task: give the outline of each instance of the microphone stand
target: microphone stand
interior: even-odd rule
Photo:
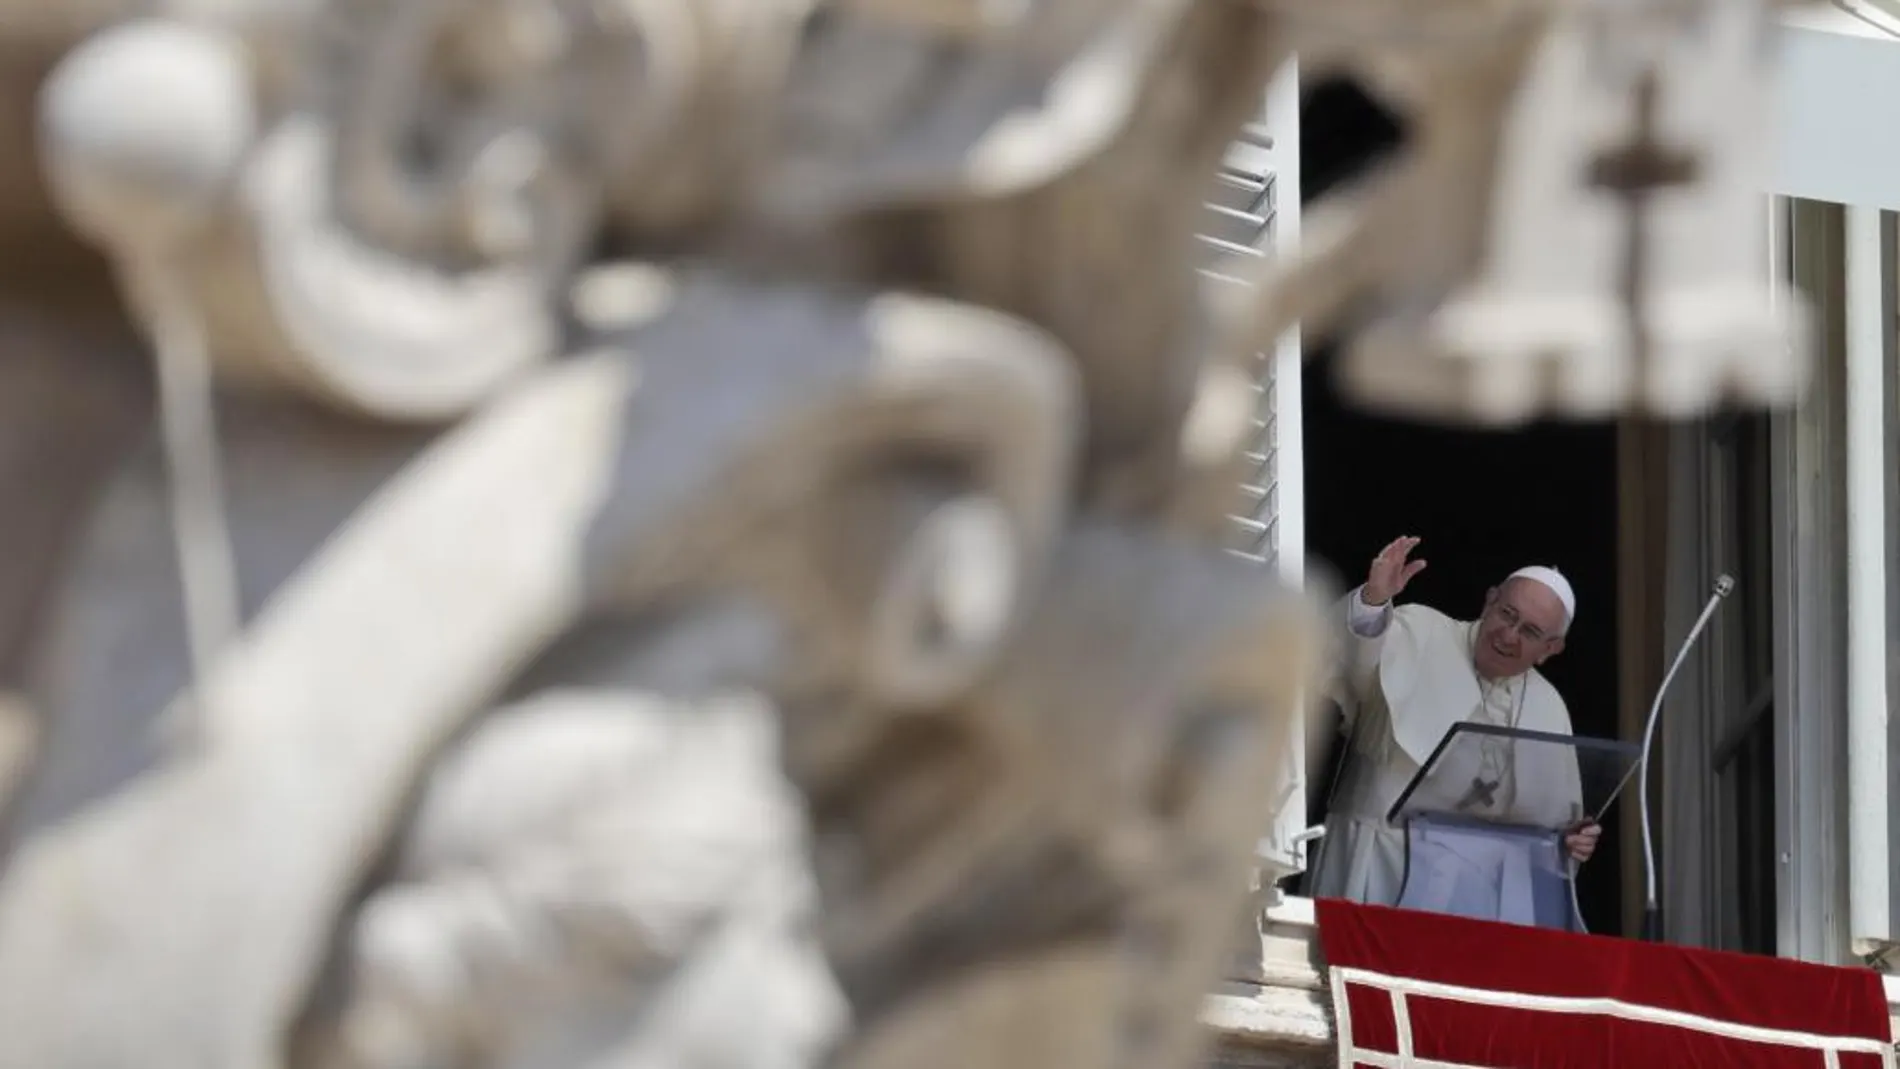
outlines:
[[[1642,938],[1653,943],[1661,940],[1661,923],[1647,786],[1649,764],[1655,732],[1668,688],[1685,661],[1689,652],[1722,601],[1732,593],[1736,582],[1731,576],[1724,574],[1717,579],[1710,597],[1677,652],[1657,691],[1646,720],[1639,757],[1636,764],[1624,777],[1597,813],[1595,820],[1598,824],[1633,776],[1639,776],[1642,785],[1638,800],[1643,847],[1646,896]]]

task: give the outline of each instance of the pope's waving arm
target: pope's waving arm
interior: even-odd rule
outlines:
[[[1395,599],[1426,566],[1424,559],[1411,560],[1411,554],[1421,542],[1417,537],[1403,536],[1389,543],[1371,562],[1365,583],[1345,596],[1337,607],[1337,673],[1333,694],[1350,724],[1359,703],[1369,697],[1369,688],[1377,684],[1375,678],[1384,637],[1391,623]]]
[[[1408,535],[1391,541],[1372,561],[1364,583],[1341,599],[1335,607],[1331,682],[1327,692],[1341,712],[1340,720],[1326,715],[1308,734],[1308,774],[1322,776],[1321,765],[1333,750],[1340,727],[1350,730],[1360,706],[1378,685],[1378,669],[1381,651],[1392,620],[1395,599],[1426,565],[1425,560],[1411,560],[1411,554],[1421,541]]]

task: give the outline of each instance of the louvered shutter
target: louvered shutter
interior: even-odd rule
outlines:
[[[1290,63],[1270,90],[1261,111],[1226,154],[1206,207],[1206,223],[1200,235],[1205,257],[1200,271],[1209,286],[1244,285],[1242,266],[1294,249],[1299,237],[1299,145],[1297,69]],[[1238,494],[1230,549],[1243,558],[1277,570],[1288,583],[1300,584],[1304,554],[1302,456],[1300,430],[1300,342],[1296,333],[1280,341],[1273,352],[1260,354],[1257,409],[1248,475]],[[1302,870],[1305,823],[1304,734],[1299,730],[1287,752],[1289,789],[1278,805],[1279,819],[1259,845],[1263,879],[1272,881]]]
[[[1200,237],[1207,259],[1201,273],[1213,286],[1243,285],[1241,268],[1274,252],[1281,182],[1274,166],[1275,140],[1263,121],[1250,124],[1227,153],[1207,207],[1208,222]],[[1231,546],[1238,555],[1266,566],[1278,565],[1282,557],[1280,537],[1282,475],[1276,406],[1278,396],[1275,354],[1262,354],[1258,386],[1259,396],[1248,478],[1241,488],[1240,509],[1232,518],[1237,528]]]

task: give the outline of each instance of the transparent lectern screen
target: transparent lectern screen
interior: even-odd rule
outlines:
[[[1473,723],[1458,723],[1451,728],[1387,815],[1395,824],[1416,813],[1548,828],[1566,827],[1602,809],[1634,767],[1640,748],[1634,744]]]

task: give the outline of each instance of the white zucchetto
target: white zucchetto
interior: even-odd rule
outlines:
[[[1575,594],[1568,580],[1554,568],[1539,565],[1523,567],[1512,573],[1507,579],[1528,579],[1544,586],[1556,594],[1564,606],[1565,614],[1565,629],[1567,630],[1574,618],[1576,607]]]

